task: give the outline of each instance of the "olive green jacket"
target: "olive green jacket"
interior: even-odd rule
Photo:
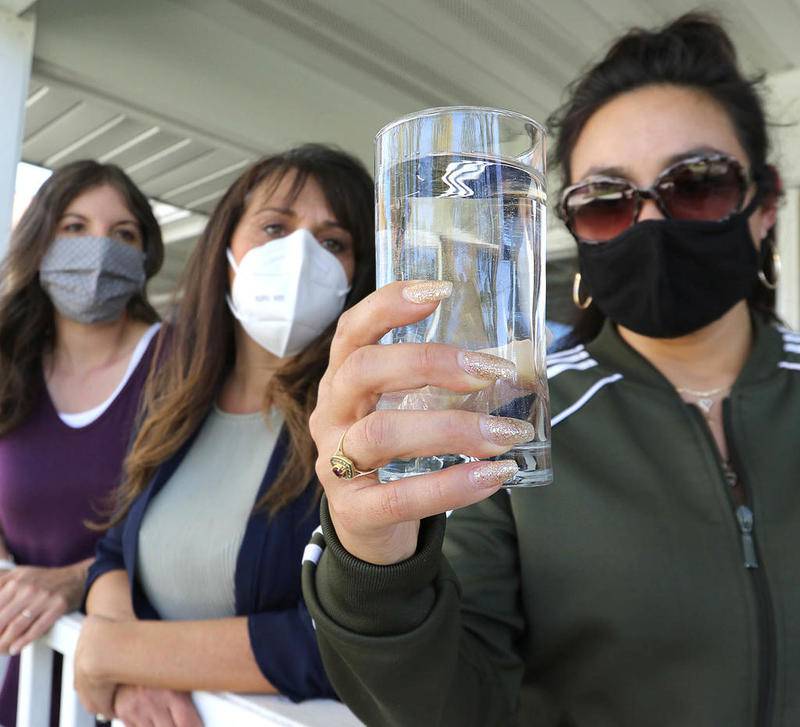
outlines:
[[[754,350],[725,404],[725,424],[733,464],[748,498],[743,510],[734,500],[708,428],[698,409],[684,403],[664,377],[622,341],[610,324],[593,343],[549,359],[554,484],[541,488],[501,491],[482,503],[457,511],[445,522],[445,516],[424,520],[417,555],[395,566],[377,567],[352,558],[339,544],[323,501],[321,531],[307,550],[303,587],[328,673],[341,698],[370,726],[691,727],[797,727],[800,719],[800,336],[757,323]]]

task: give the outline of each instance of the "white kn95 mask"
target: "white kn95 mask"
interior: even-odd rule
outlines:
[[[227,251],[228,260],[235,273],[231,293],[227,299],[230,310],[250,337],[265,349],[280,357],[297,355],[325,330],[342,312],[350,288],[343,266],[333,254],[323,248],[309,230],[301,228],[283,238],[275,239],[248,251],[237,265],[229,247]]]

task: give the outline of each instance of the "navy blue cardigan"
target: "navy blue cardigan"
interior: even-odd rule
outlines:
[[[250,516],[238,556],[235,572],[235,593],[236,615],[248,617],[248,630],[251,647],[259,668],[271,684],[294,701],[317,697],[337,697],[325,674],[317,646],[313,625],[302,599],[300,574],[302,554],[312,532],[320,522],[313,481],[301,496],[281,510],[271,520],[265,512],[255,512]],[[147,488],[133,504],[124,521],[108,531],[97,546],[95,560],[89,570],[86,593],[98,577],[109,571],[123,569],[127,571],[135,615],[141,619],[160,619],[159,615],[147,598],[136,576],[139,533],[147,507],[174,473],[196,438],[197,432],[176,454],[159,467]],[[262,497],[273,481],[285,456],[287,438],[285,429],[277,441],[257,496]]]

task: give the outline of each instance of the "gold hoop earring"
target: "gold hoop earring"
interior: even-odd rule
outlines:
[[[592,303],[593,299],[590,295],[583,301],[580,300],[580,292],[582,277],[580,273],[576,273],[574,279],[572,294],[572,298],[574,303],[579,309],[584,310],[588,308]]]
[[[781,270],[781,259],[774,245],[772,245],[770,260],[771,264],[771,281],[767,276],[763,269],[759,269],[758,273],[758,277],[761,283],[769,290],[775,290],[778,286]]]

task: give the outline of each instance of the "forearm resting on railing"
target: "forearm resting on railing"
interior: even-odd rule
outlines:
[[[130,587],[126,571],[122,570],[112,570],[97,578],[89,590],[86,600],[86,614],[101,616],[113,620],[135,620],[135,615],[131,604]]]
[[[249,640],[247,619],[242,617],[200,621],[110,621],[103,619],[87,619],[83,629],[90,629],[89,640],[102,648],[92,648],[91,670],[95,678],[114,683],[164,688],[182,691],[226,691],[260,693],[275,693],[276,689],[264,676],[257,665]]]

